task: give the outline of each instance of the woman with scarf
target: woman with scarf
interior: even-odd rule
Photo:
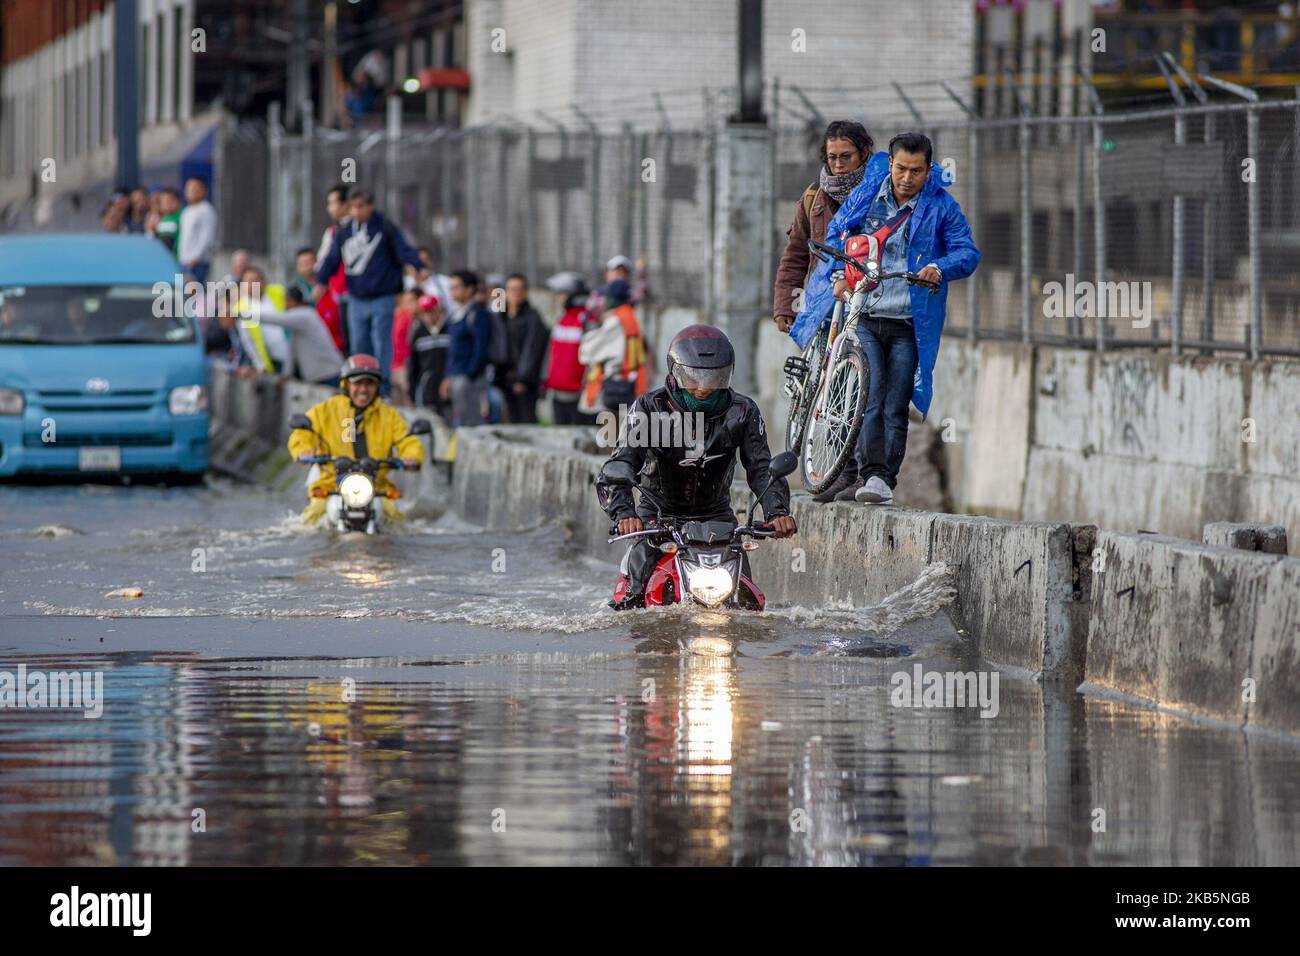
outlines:
[[[774,320],[782,332],[789,333],[795,315],[802,308],[798,298],[814,265],[807,244],[809,239],[825,241],[828,226],[841,204],[862,180],[874,146],[873,139],[862,124],[844,119],[829,123],[822,141],[820,178],[806,189],[796,207],[794,221],[787,232],[788,240],[776,275],[773,310]],[[847,492],[851,496],[857,484],[857,464],[851,459],[835,483],[813,499],[822,503],[836,500],[837,496]]]
[[[780,261],[775,283],[773,314],[776,325],[787,334],[800,307],[797,296],[804,287],[812,262],[807,245],[808,240],[825,241],[827,227],[841,204],[863,179],[866,163],[874,148],[873,139],[862,124],[845,119],[829,123],[823,138],[820,156],[822,163],[818,180],[807,187],[796,207],[794,219],[787,233],[788,241]]]

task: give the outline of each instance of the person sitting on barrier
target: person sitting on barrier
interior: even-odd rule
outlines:
[[[297,429],[291,432],[287,448],[295,459],[323,454],[356,459],[385,457],[392,448],[408,468],[419,468],[423,451],[420,439],[411,433],[407,421],[378,395],[382,377],[378,360],[372,355],[356,354],[347,359],[342,366],[339,384],[340,393],[315,405],[306,413],[312,424],[312,431]],[[304,523],[314,523],[325,513],[327,496],[338,489],[333,463],[323,463],[308,488],[309,503],[302,516]],[[394,496],[396,489],[388,476],[388,466],[380,466],[375,479],[375,495],[381,498],[385,516],[391,519],[399,517]]]
[[[686,327],[669,344],[666,384],[635,399],[610,460],[626,462],[640,477],[641,502],[636,502],[631,488],[597,485],[598,499],[605,491],[605,509],[621,535],[643,530],[644,522],[701,520],[737,523],[731,504],[731,487],[737,455],[755,496],[767,491],[761,501],[765,518],[779,539],[794,534],[798,528],[790,514],[790,490],[784,477],[769,483],[770,452],[761,411],[752,399],[729,388],[735,360],[732,344],[720,329],[703,324]],[[618,610],[644,606],[645,589],[660,552],[644,538],[632,544],[628,557],[629,584],[624,599],[613,606]],[[680,428],[637,427],[638,415],[646,422],[681,422]],[[699,415],[703,425],[702,434],[683,426],[686,415]]]

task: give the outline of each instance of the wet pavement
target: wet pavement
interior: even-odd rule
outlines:
[[[895,706],[899,672],[989,671],[949,621],[950,575],[939,566],[877,608],[782,608],[737,616],[675,607],[616,615],[604,607],[615,569],[575,553],[556,524],[515,533],[485,532],[451,517],[417,519],[385,538],[342,537],[297,525],[294,497],[216,481],[203,488],[0,485],[0,670],[102,674],[102,716],[89,720],[76,709],[0,709],[0,864],[711,864],[734,865],[1119,864],[1295,864],[1300,862],[1300,746],[1000,676],[995,717],[972,707]],[[125,587],[142,589],[141,598],[107,597]]]

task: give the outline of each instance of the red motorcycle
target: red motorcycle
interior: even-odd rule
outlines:
[[[749,577],[745,553],[758,547],[757,539],[772,537],[775,531],[752,521],[758,498],[751,505],[746,523],[737,527],[725,521],[662,520],[642,530],[609,538],[609,542],[646,538],[663,552],[647,582],[645,602],[648,607],[682,603],[697,603],[709,608],[730,607],[751,610],[763,610],[766,598]],[[606,464],[597,485],[602,505],[606,503],[602,486],[636,487],[636,477],[626,463],[613,461]],[[774,457],[769,466],[769,484],[793,472],[797,466],[797,456],[787,450]],[[629,584],[629,550],[623,558],[614,592],[615,604],[623,599]],[[617,526],[611,526],[609,534],[615,534]]]

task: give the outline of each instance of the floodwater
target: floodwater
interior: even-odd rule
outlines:
[[[101,716],[39,706],[0,709],[0,864],[686,864],[691,865],[1300,864],[1300,746],[999,676],[994,707],[894,706],[895,674],[995,670],[979,661],[945,614],[953,596],[948,569],[938,566],[876,608],[781,608],[737,616],[674,607],[616,615],[604,607],[616,569],[576,554],[553,524],[513,533],[482,531],[449,516],[417,519],[388,537],[346,538],[297,525],[295,498],[215,480],[201,488],[0,485],[0,671],[101,675]],[[107,596],[139,587],[141,598]]]

